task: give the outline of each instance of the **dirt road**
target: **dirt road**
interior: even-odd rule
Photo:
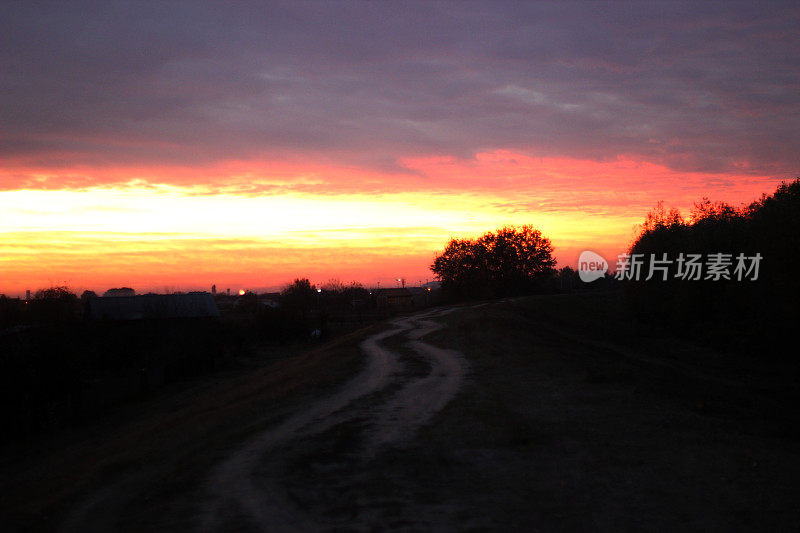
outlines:
[[[333,340],[307,352],[225,379],[215,377],[141,406],[139,414],[69,436],[15,462],[0,501],[15,512],[2,530],[119,531],[442,531],[467,530],[562,531],[792,531],[800,527],[800,461],[796,412],[784,406],[796,405],[796,363],[740,360],[675,338],[638,332],[623,318],[617,294],[542,296],[420,313]]]
[[[336,393],[319,401],[281,423],[251,438],[214,469],[207,482],[208,503],[199,525],[199,531],[225,530],[243,520],[251,526],[267,531],[286,529],[316,529],[320,527],[313,516],[301,510],[287,497],[279,479],[288,466],[282,456],[287,449],[308,448],[307,440],[334,427],[357,421],[359,442],[349,450],[348,461],[367,463],[382,447],[400,445],[412,438],[416,430],[425,424],[455,396],[466,370],[465,358],[456,351],[439,348],[425,342],[425,336],[443,327],[435,319],[456,310],[450,309],[421,313],[393,321],[390,329],[369,336],[360,346],[367,356],[367,367]],[[408,373],[407,366],[414,363],[425,368],[424,372]],[[401,345],[400,350],[386,346],[389,340]]]

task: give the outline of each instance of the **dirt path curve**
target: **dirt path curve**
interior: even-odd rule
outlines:
[[[381,446],[396,445],[409,439],[454,397],[466,371],[466,362],[458,352],[432,346],[424,341],[424,336],[442,327],[435,319],[459,308],[423,312],[393,321],[391,329],[373,335],[362,342],[361,347],[367,357],[367,367],[339,391],[248,440],[213,470],[207,482],[209,502],[199,524],[199,532],[226,530],[233,523],[245,522],[263,530],[315,530],[320,526],[291,502],[277,481],[266,479],[259,467],[267,456],[272,464],[279,464],[281,448],[294,441],[324,432],[336,424],[355,419],[363,420],[362,447],[353,451],[367,463]],[[405,344],[431,368],[427,375],[407,377],[399,375],[403,367],[399,354],[381,344],[389,338],[400,335]],[[391,388],[396,388],[395,392],[384,399],[383,403],[363,405],[367,397]]]

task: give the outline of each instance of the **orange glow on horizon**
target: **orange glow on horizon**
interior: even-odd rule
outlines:
[[[321,283],[332,277],[368,284],[404,277],[410,285],[432,277],[428,266],[450,237],[473,237],[506,224],[533,224],[552,240],[560,265],[573,264],[582,249],[592,249],[612,258],[626,247],[647,210],[660,200],[685,211],[704,196],[733,203],[749,202],[774,189],[780,179],[742,174],[736,176],[677,172],[655,163],[628,158],[600,161],[534,157],[500,149],[465,160],[448,157],[411,158],[401,161],[410,173],[403,175],[316,163],[280,162],[225,162],[207,168],[113,169],[85,168],[46,169],[5,166],[0,172],[0,270],[0,292],[12,295],[50,285],[67,284],[76,290],[131,286],[139,290],[208,289],[214,282],[219,287],[275,288],[300,275]]]

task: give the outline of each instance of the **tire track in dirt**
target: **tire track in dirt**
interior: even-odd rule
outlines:
[[[365,416],[362,447],[354,451],[364,463],[369,461],[382,446],[398,445],[411,439],[417,429],[429,422],[456,394],[467,368],[464,357],[456,351],[438,348],[423,341],[424,336],[444,326],[431,319],[454,312],[459,307],[420,313],[392,321],[392,329],[374,334],[363,341],[361,347],[367,357],[367,367],[335,394],[310,406],[277,426],[269,428],[248,440],[212,471],[206,485],[209,502],[199,524],[199,531],[214,531],[224,528],[233,521],[240,524],[243,519],[253,527],[266,531],[285,530],[318,530],[321,526],[292,502],[275,478],[256,472],[264,457],[271,453],[270,463],[280,465],[280,448],[294,441],[321,433],[337,424]],[[398,374],[402,369],[399,354],[382,345],[382,341],[403,334],[405,343],[418,356],[430,365],[429,373],[421,377],[404,377]],[[381,404],[364,406],[365,397],[399,384],[400,388]]]

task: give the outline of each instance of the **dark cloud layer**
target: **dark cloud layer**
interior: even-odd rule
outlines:
[[[49,5],[5,2],[1,15],[0,156],[33,165],[202,165],[222,160],[307,155],[311,158],[403,173],[402,158],[448,154],[467,159],[478,152],[503,148],[540,156],[609,159],[625,154],[689,171],[797,174],[800,167],[800,64],[799,9],[788,4],[679,3],[637,4],[299,3],[248,5],[221,3],[62,3]]]

